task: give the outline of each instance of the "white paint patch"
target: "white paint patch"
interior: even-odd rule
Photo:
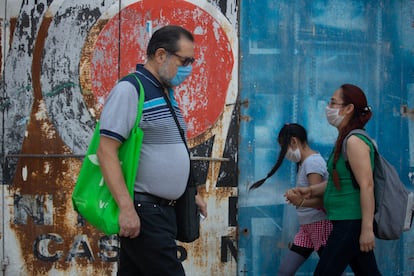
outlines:
[[[100,106],[101,104],[102,108],[105,102],[105,97],[98,97],[97,101]]]
[[[102,20],[109,20],[113,18],[113,16],[117,15],[119,12],[119,3],[118,1],[114,1],[114,4],[107,9],[102,15],[100,18]],[[141,2],[141,0],[137,1],[133,0],[123,0],[125,1],[121,1],[121,10],[128,6],[137,2]]]
[[[46,122],[44,122],[41,127],[42,131],[44,132],[48,140],[49,138],[50,140],[56,137],[56,131],[54,127],[48,123]]]
[[[47,174],[50,172],[50,163],[49,162],[45,162],[44,169],[44,173]]]
[[[214,34],[216,41],[219,41],[220,39],[220,35],[219,31],[221,28],[221,27],[217,22],[213,22],[213,26]]]
[[[6,3],[6,1],[0,1],[0,19],[1,25],[0,32],[0,36],[2,39],[3,56],[7,58],[10,47],[10,42],[11,32],[10,25],[11,27],[10,20],[12,18],[18,18],[22,0],[15,0],[13,1],[7,1],[10,3]],[[3,72],[4,68],[4,64],[3,61],[0,65],[0,72]]]
[[[6,6],[6,1],[0,1],[2,10],[0,13],[0,15],[3,19],[6,16],[4,12],[6,7],[8,8],[7,9],[7,18],[16,17],[18,17],[22,3],[23,0],[15,0],[11,1],[7,1],[7,6]]]
[[[22,169],[22,177],[23,181],[27,181],[28,171],[27,165],[26,167],[25,165]]]
[[[227,0],[226,12],[225,16],[229,21],[234,29],[237,30],[237,29],[238,23],[237,25],[238,19],[238,10],[237,1],[235,0]],[[215,9],[220,10],[219,0],[209,0],[211,1],[207,1],[213,5]],[[201,6],[201,3],[198,3],[199,6]],[[203,2],[207,2],[205,1],[200,1]]]
[[[200,26],[197,26],[194,30],[194,34],[197,35],[203,35],[207,32]]]
[[[92,117],[96,118],[96,114],[95,109],[91,108],[88,109]]]
[[[35,115],[36,120],[46,120],[47,118],[47,113],[45,104],[43,100],[41,100],[39,104],[38,110],[39,110]]]
[[[46,16],[49,17],[53,17],[56,13],[62,4],[63,4],[64,0],[53,0],[53,1],[46,12]]]

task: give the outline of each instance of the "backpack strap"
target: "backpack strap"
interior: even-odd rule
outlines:
[[[358,134],[360,134],[364,136],[372,143],[374,148],[377,153],[378,151],[377,145],[375,141],[365,130],[361,129],[353,129],[355,130],[351,130],[344,139],[342,145],[342,154],[345,161],[346,162],[348,162],[348,158],[346,149],[347,143],[348,138],[353,135]]]
[[[342,145],[342,155],[344,159],[346,167],[350,172],[352,181],[354,188],[359,190],[359,185],[357,182],[350,165],[348,159],[346,148],[348,138],[353,135],[358,134],[362,135],[368,139],[372,144],[374,148],[375,152],[375,154],[378,154],[378,151],[376,142],[369,135],[365,130],[361,129],[355,129],[350,131],[344,139]]]

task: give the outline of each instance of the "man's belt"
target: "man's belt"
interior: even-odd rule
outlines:
[[[162,206],[174,206],[176,202],[176,200],[170,200],[162,198],[149,194],[145,193],[141,193],[135,192],[134,195],[134,200],[138,202],[146,202],[156,204]]]

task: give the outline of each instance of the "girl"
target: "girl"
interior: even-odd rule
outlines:
[[[332,228],[332,224],[327,220],[325,212],[321,209],[309,208],[313,205],[320,205],[319,199],[304,199],[301,195],[294,192],[294,190],[289,190],[285,195],[288,201],[297,206],[297,213],[300,226],[299,230],[294,239],[289,251],[281,262],[278,271],[278,276],[290,275],[294,275],[301,265],[306,261],[314,250],[320,255],[326,243],[329,234]],[[321,155],[309,147],[307,139],[307,134],[305,129],[300,124],[285,124],[279,133],[278,138],[281,149],[278,159],[275,165],[269,173],[267,177],[253,184],[249,189],[254,189],[259,187],[271,176],[278,170],[285,158],[297,164],[298,168],[296,179],[296,187],[307,187],[321,182],[327,179],[328,175],[325,162]]]

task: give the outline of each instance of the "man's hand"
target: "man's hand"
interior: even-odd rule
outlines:
[[[207,204],[204,200],[200,195],[201,194],[197,194],[195,197],[196,204],[200,210],[201,215],[203,215],[206,219],[207,215]]]
[[[139,216],[135,210],[134,206],[133,204],[128,207],[125,207],[120,209],[119,220],[120,229],[119,236],[124,237],[132,238],[136,238],[139,234],[141,225]]]

